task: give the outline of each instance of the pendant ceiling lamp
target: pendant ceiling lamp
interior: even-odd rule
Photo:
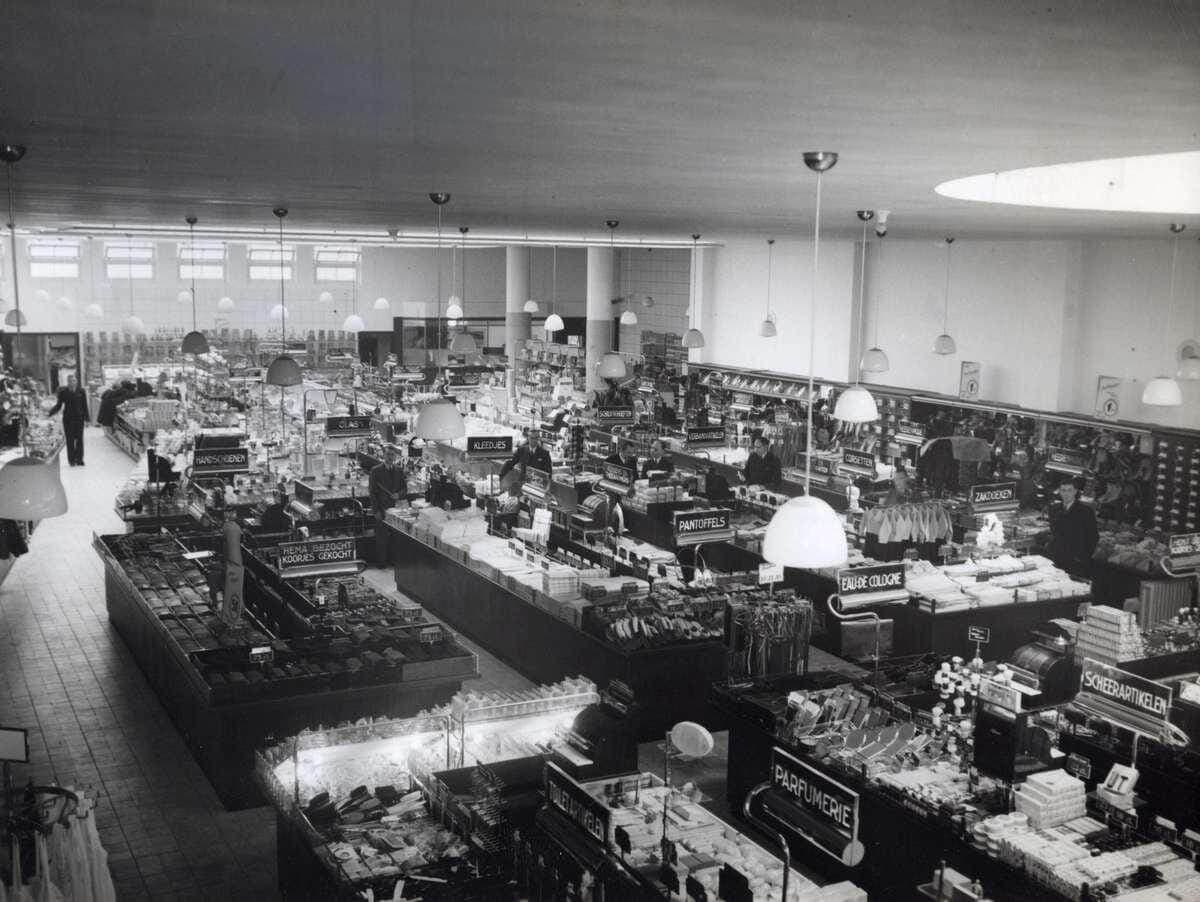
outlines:
[[[448,300],[446,315],[448,319],[457,320],[463,318],[463,298],[453,293],[454,268],[454,251],[452,247],[452,293]],[[459,229],[461,237],[460,241],[461,247],[460,253],[462,269],[462,282],[460,282],[460,290],[465,298],[465,272],[466,236],[469,228],[462,225]]]
[[[83,313],[85,317],[93,319],[101,319],[103,316],[103,307],[98,303],[93,301],[84,307]],[[88,268],[89,296],[95,298],[95,268],[89,259]]]
[[[277,207],[272,210],[278,221],[279,273],[280,300],[278,306],[282,323],[281,332],[281,352],[269,366],[265,378],[267,384],[284,388],[300,384],[303,380],[301,370],[296,360],[286,353],[286,326],[287,310],[285,301],[283,222],[288,213],[287,208]],[[281,411],[283,402],[281,393]]]
[[[134,295],[132,269],[132,262],[127,260],[126,264],[128,293],[129,297],[129,314],[122,322],[123,329],[135,337],[146,333],[144,321],[134,313]],[[128,243],[133,240],[127,233],[126,238]]]
[[[84,312],[85,316],[94,319],[101,319],[103,316],[103,309],[101,305],[93,302],[85,307]]]
[[[619,353],[608,352],[601,357],[597,364],[599,377],[607,379],[623,379],[627,374],[627,368],[624,360]]]
[[[66,312],[73,310],[73,303],[70,298],[64,295],[57,298],[55,302],[56,309]]]
[[[817,289],[819,270],[819,244],[822,174],[837,164],[837,154],[830,152],[805,152],[804,164],[817,174],[816,206],[815,210],[809,340],[810,345],[805,466],[805,496],[793,498],[777,510],[768,525],[764,536],[762,553],[768,562],[792,567],[817,568],[843,565],[849,556],[842,520],[827,503],[811,495],[811,467],[813,448],[813,417]]]
[[[329,304],[333,302],[333,295],[329,290],[324,290],[317,296],[318,303],[325,304]]]
[[[875,307],[873,319],[873,345],[864,352],[860,361],[860,372],[878,374],[887,372],[890,367],[890,362],[886,354],[879,346],[878,336],[880,313],[879,285],[883,279],[883,260],[884,248],[883,239],[886,234],[886,222],[890,211],[880,210],[878,217],[879,225],[876,230],[878,250],[877,267],[878,276],[875,281]],[[864,267],[865,265],[865,251],[866,227],[864,224]]]
[[[188,215],[185,220],[189,227],[191,287],[190,291],[181,292],[181,296],[186,294],[191,303],[192,311],[192,330],[184,336],[181,345],[181,353],[198,355],[208,353],[210,349],[208,341],[204,334],[198,330],[197,325],[195,286],[195,271],[197,267],[194,238],[194,229],[197,222],[197,217],[193,215]]]
[[[554,333],[563,330],[565,325],[561,316],[555,312],[557,297],[557,259],[558,247],[554,244],[552,262],[552,288],[550,306],[551,312],[547,317],[544,323],[544,328],[547,333]]]
[[[236,305],[233,299],[228,296],[222,296],[217,303],[217,310],[222,313],[228,313],[233,311]]]
[[[26,444],[27,432],[27,392],[21,391],[22,414],[18,421],[24,455],[0,467],[0,518],[17,521],[35,521],[64,514],[67,510],[67,498],[59,476],[57,456],[50,462],[29,457]],[[0,159],[6,164],[8,203],[8,224],[13,264],[13,295],[18,341],[14,343],[13,352],[15,356],[19,341],[23,315],[20,311],[14,193],[14,167],[25,155],[26,149],[23,145],[0,144]]]
[[[390,309],[390,301],[385,297],[380,297],[376,298],[373,304],[373,309],[377,311],[385,311]]]
[[[414,429],[415,436],[430,441],[448,441],[465,436],[465,423],[455,404],[447,400],[440,400],[425,404],[418,413]]]
[[[847,423],[873,422],[879,418],[876,402],[868,390],[861,385],[861,366],[857,381],[839,394],[833,414],[835,418]],[[863,316],[867,230],[868,223],[874,218],[874,210],[858,210],[857,215],[862,224],[861,256],[859,288],[858,321],[855,337],[855,348],[861,348]]]
[[[693,244],[691,259],[691,276],[689,288],[689,324],[691,320],[696,304],[696,296],[695,287],[699,270],[698,265],[698,250],[697,245],[700,234],[695,232],[692,236]],[[682,346],[687,349],[700,348],[705,347],[705,341],[702,331],[690,326],[682,338]]]
[[[943,327],[942,333],[938,335],[933,344],[933,352],[939,355],[946,356],[954,354],[956,350],[956,342],[948,332],[948,310],[950,294],[951,274],[951,249],[955,239],[948,236],[945,240],[946,252],[946,272],[944,306]]]
[[[1177,379],[1167,376],[1158,376],[1148,382],[1143,392],[1142,403],[1146,405],[1168,407],[1181,406],[1183,402],[1182,391]],[[1173,236],[1171,256],[1168,302],[1165,319],[1165,329],[1168,336],[1170,335],[1170,319],[1174,306],[1174,299],[1179,235],[1186,227],[1182,224],[1171,224],[1169,228]]]
[[[776,239],[768,239],[768,262],[766,304],[766,315],[760,326],[759,335],[765,338],[772,338],[777,336],[777,328],[774,314],[771,308],[771,300],[773,269],[773,247]]]
[[[436,347],[439,352],[442,348],[442,333],[441,322],[443,314],[441,305],[442,301],[442,275],[441,264],[442,242],[442,208],[451,200],[451,194],[444,192],[432,192],[428,196],[435,205],[436,213],[436,230],[437,240],[435,256],[436,264],[436,281],[437,285],[436,310],[437,324]],[[453,259],[451,273],[453,279]]]
[[[354,278],[352,282],[352,311],[345,319],[342,325],[342,329],[348,332],[357,333],[366,329],[364,319],[357,312],[357,283],[358,275],[356,269]]]
[[[523,312],[532,314],[536,314],[540,309],[538,301],[533,298],[532,262],[533,248],[531,245],[527,247],[527,286],[528,298],[523,305]]]
[[[620,314],[619,321],[619,325],[636,325],[638,322],[638,318],[630,303],[631,292],[625,291],[622,299],[625,304],[625,310]],[[619,220],[613,219],[605,220],[605,225],[609,229],[610,241],[610,253],[615,262],[615,230],[619,225]]]
[[[456,354],[472,355],[478,353],[478,345],[474,337],[468,332],[464,326],[462,330],[455,333],[450,342],[450,351]],[[469,227],[461,226],[460,231],[463,243],[460,258],[461,273],[460,280],[461,298],[459,312],[459,319],[465,315],[465,305],[467,296],[466,287],[466,246],[465,242]]]

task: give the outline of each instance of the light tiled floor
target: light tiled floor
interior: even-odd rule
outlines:
[[[108,852],[119,899],[276,899],[274,813],[267,807],[232,813],[224,810],[118,634],[108,622],[104,603],[103,568],[90,545],[93,533],[124,532],[123,525],[112,509],[116,490],[135,464],[97,429],[87,429],[84,468],[61,467],[71,508],[66,515],[42,523],[33,537],[30,552],[17,560],[0,590],[0,725],[29,727],[32,764],[13,769],[18,786],[29,780],[93,786],[101,797],[96,816],[101,837]],[[480,652],[480,688],[528,686],[529,682],[485,652]],[[382,588],[392,588],[390,572],[374,571],[368,577]]]

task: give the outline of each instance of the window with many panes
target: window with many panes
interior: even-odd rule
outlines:
[[[281,250],[279,246],[251,246],[248,250],[248,277],[252,280],[279,280],[281,276],[285,280],[292,279],[295,256],[295,247],[285,246]]]
[[[28,252],[30,260],[30,273],[33,278],[75,279],[80,278],[80,247],[77,241],[29,241]]]
[[[147,280],[154,278],[154,266],[155,250],[152,242],[140,241],[120,241],[105,243],[105,268],[106,278],[110,280],[126,279]]]
[[[179,279],[185,281],[193,279],[202,280],[206,279],[220,280],[225,278],[226,246],[222,242],[185,242],[178,245],[178,265]]]
[[[360,260],[360,253],[357,248],[328,246],[314,248],[315,279],[319,282],[353,282],[357,279]]]

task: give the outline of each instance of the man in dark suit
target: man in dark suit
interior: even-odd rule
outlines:
[[[76,376],[71,374],[68,378],[68,386],[59,389],[56,403],[49,413],[51,417],[62,410],[64,433],[69,466],[84,465],[84,446],[83,435],[85,423],[90,421],[86,392],[80,387]]]

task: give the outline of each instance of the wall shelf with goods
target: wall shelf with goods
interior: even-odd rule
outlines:
[[[513,386],[516,413],[532,422],[539,422],[544,413],[558,406],[563,394],[582,393],[586,386],[584,362],[585,354],[583,347],[552,343],[537,339],[527,339],[521,346],[513,362],[514,375]]]
[[[682,347],[682,336],[676,333],[651,331],[647,330],[641,333],[641,353],[645,361],[645,374],[651,378],[678,376],[682,372],[684,364],[687,363],[687,350]]]

